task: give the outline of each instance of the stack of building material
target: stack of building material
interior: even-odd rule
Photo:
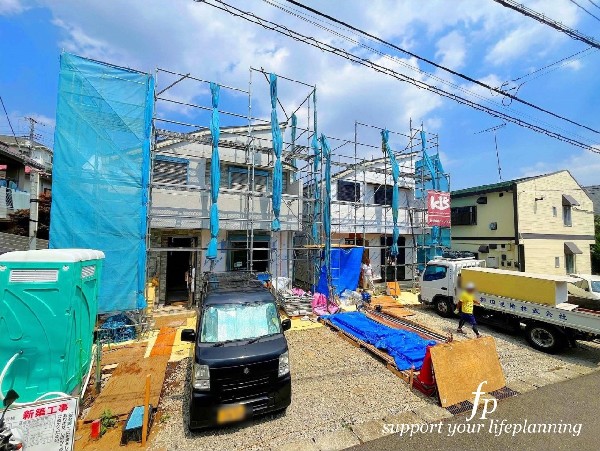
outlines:
[[[577,280],[567,276],[547,275],[486,268],[465,268],[461,271],[462,287],[469,283],[473,283],[479,293],[521,300],[553,306],[568,301],[568,293],[567,284]]]

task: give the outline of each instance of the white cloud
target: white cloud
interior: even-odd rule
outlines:
[[[584,186],[598,184],[598,175],[600,172],[600,146],[597,146],[599,153],[583,150],[564,159],[556,161],[541,161],[532,166],[522,169],[522,176],[531,176],[565,169],[570,171],[577,181]]]
[[[456,31],[452,31],[440,39],[437,43],[437,51],[435,55],[438,60],[438,63],[452,69],[458,69],[464,65],[466,54],[466,44],[464,36],[460,33]]]
[[[24,11],[25,7],[20,0],[0,0],[0,15],[5,15],[18,14]]]

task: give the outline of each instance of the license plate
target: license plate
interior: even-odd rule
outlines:
[[[244,405],[240,404],[236,405],[233,405],[222,407],[218,410],[217,415],[217,421],[219,424],[237,421],[243,420],[246,415],[246,409]]]

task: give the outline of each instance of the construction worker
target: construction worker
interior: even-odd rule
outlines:
[[[370,258],[366,258],[365,262],[363,263],[361,268],[363,277],[363,290],[374,290],[373,275],[373,269],[370,262]]]
[[[465,334],[462,328],[467,320],[471,325],[473,330],[478,338],[481,337],[477,325],[473,312],[474,305],[480,305],[479,301],[475,299],[475,285],[471,282],[469,282],[460,296],[457,308],[460,314],[460,318],[457,333]]]

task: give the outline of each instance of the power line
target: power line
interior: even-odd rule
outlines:
[[[595,15],[592,13],[587,9],[575,1],[574,0],[570,0],[570,2],[574,4],[578,7],[584,11],[589,15],[599,21],[600,21],[600,18]]]
[[[590,46],[585,49],[563,58],[531,72],[515,79],[511,80],[512,82],[516,82],[523,79],[531,76],[535,74],[543,71],[558,64],[569,61],[575,57],[579,55],[585,56],[587,55],[581,55],[590,51],[590,50],[595,51],[595,49]],[[575,58],[578,59],[580,58]],[[537,78],[539,77],[534,77]]]
[[[508,92],[492,86],[473,78],[469,76],[446,67],[406,49],[400,47],[396,45],[338,19],[301,3],[295,0],[284,0],[290,3],[328,20],[343,26],[360,34],[368,37],[378,42],[417,59],[453,75],[507,97],[513,100],[557,118],[596,133],[600,134],[600,131],[555,113],[518,97]]]
[[[600,42],[593,38],[582,33],[575,29],[566,26],[559,22],[549,18],[544,15],[513,0],[492,0],[503,6],[514,10],[539,22],[549,26],[567,35],[576,40],[581,41],[600,50]]]
[[[245,11],[219,0],[194,0],[200,3],[204,3],[210,6],[228,13],[233,16],[238,17],[298,41],[335,55],[340,56],[350,61],[370,68],[376,71],[442,96],[484,112],[494,117],[507,121],[570,144],[600,154],[600,149],[595,146],[561,134],[549,129],[531,123],[478,103],[442,89],[438,87],[397,72],[389,68],[380,65],[372,61],[353,54],[345,50],[295,31],[271,21],[261,18],[250,12]]]
[[[592,5],[599,9],[600,9],[600,6],[592,0],[588,0]]]
[[[505,109],[523,117],[529,118],[534,120],[541,124],[552,126],[544,121],[539,119],[535,119],[530,115],[509,107],[512,100],[507,104],[504,103],[504,97],[501,103],[452,82],[420,69],[417,65],[412,65],[397,57],[388,54],[371,46],[364,44],[365,37],[344,28],[335,24],[327,24],[330,26],[339,30],[345,30],[359,38],[360,40],[352,38],[325,26],[320,24],[326,22],[317,17],[299,10],[292,7],[286,8],[275,0],[262,0],[266,3],[277,8],[332,34],[346,40],[354,45],[359,46],[411,70],[451,87],[468,95]],[[524,83],[520,85],[509,89],[518,91]],[[569,132],[555,125],[554,129]],[[585,139],[578,134],[571,132],[574,136]],[[508,85],[508,83],[503,83],[503,87]],[[367,37],[366,40],[371,40]]]
[[[7,112],[5,105],[1,96],[0,97],[0,101],[2,104],[3,109],[5,113],[9,126],[16,143],[18,148],[20,149],[20,145],[11,123],[10,118]]]

